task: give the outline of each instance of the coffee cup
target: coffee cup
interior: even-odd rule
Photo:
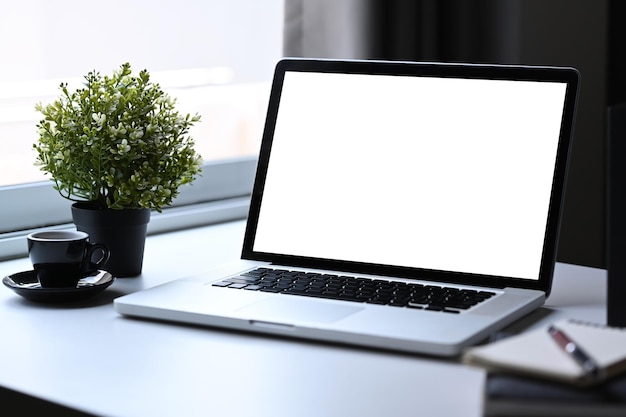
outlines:
[[[76,287],[80,279],[85,277],[96,271],[105,264],[111,254],[106,246],[98,243],[94,244],[89,242],[89,235],[81,231],[63,230],[52,230],[31,233],[27,237],[29,258],[42,288],[59,288]]]

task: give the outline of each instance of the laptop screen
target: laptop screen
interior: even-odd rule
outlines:
[[[556,232],[550,233],[549,221],[556,212],[553,205],[560,202],[564,173],[556,165],[563,151],[563,126],[570,86],[566,80],[525,77],[482,77],[472,73],[440,76],[436,72],[355,71],[323,71],[286,68],[277,78],[270,107],[251,212],[256,227],[246,233],[249,252],[291,261],[328,261],[329,265],[365,272],[381,272],[387,266],[400,271],[451,273],[458,280],[469,276],[540,280],[546,249],[554,259]]]

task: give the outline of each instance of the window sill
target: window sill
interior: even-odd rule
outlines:
[[[225,199],[164,209],[161,213],[153,212],[147,229],[149,235],[213,224],[243,219],[247,216],[249,204],[249,196]],[[18,258],[27,256],[26,235],[36,230],[57,229],[67,229],[75,227],[70,223],[66,223],[48,227],[0,234],[0,261]]]

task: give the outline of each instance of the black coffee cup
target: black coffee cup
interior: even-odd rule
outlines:
[[[54,230],[31,233],[27,237],[29,257],[32,263],[41,287],[53,288],[76,287],[80,279],[85,277],[96,271],[108,260],[110,253],[107,247],[102,244],[90,244],[88,234],[80,231],[62,230]]]

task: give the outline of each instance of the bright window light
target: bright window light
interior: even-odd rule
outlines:
[[[33,165],[36,155],[31,145],[37,140],[36,125],[41,117],[34,109],[36,102],[49,103],[60,95],[58,87],[61,82],[69,82],[71,90],[80,87],[83,76],[93,69],[107,75],[125,62],[130,62],[134,73],[146,68],[158,83],[177,101],[181,113],[200,113],[203,119],[190,131],[196,142],[198,151],[207,162],[256,154],[261,135],[273,67],[282,55],[283,0],[161,0],[118,0],[98,1],[66,0],[22,0],[1,5],[0,22],[0,52],[4,62],[0,69],[0,187],[48,179]]]

